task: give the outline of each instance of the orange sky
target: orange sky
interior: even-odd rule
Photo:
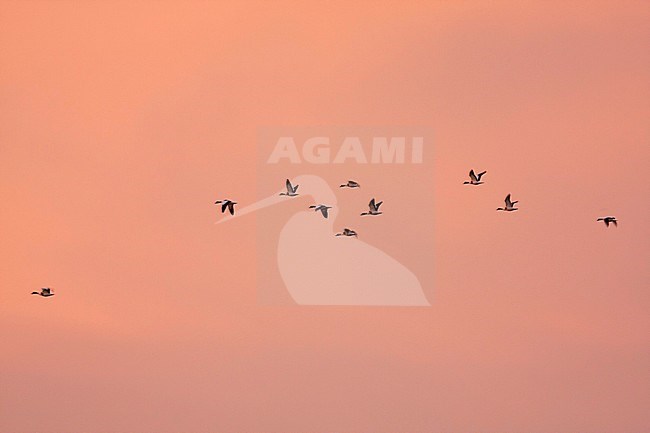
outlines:
[[[259,2],[4,2],[0,3],[0,429],[3,433],[342,432],[413,432],[638,433],[650,430],[649,197],[650,3],[642,1],[580,2]],[[256,200],[256,136],[259,126],[420,125],[435,131],[435,169],[421,193],[434,201],[433,230],[434,269],[425,288],[432,308],[395,308],[260,306],[252,259],[256,251],[255,216],[217,227],[214,200],[225,193],[244,203]],[[470,168],[487,169],[486,184],[476,189],[462,185]],[[494,212],[509,191],[520,201],[520,211],[510,215]],[[44,300],[28,294],[41,286],[53,286],[58,296]],[[621,225],[606,230],[595,218],[614,213]]]

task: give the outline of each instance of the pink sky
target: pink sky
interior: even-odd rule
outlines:
[[[10,433],[343,432],[411,432],[638,433],[650,431],[650,227],[649,136],[650,100],[650,3],[642,1],[580,2],[246,2],[3,2],[0,10],[0,431]],[[256,200],[256,136],[258,126],[421,125],[435,131],[435,169],[422,193],[434,200],[433,231],[434,270],[426,281],[431,308],[260,306],[252,259],[256,249],[255,217],[216,227],[214,200],[227,193],[243,203]],[[488,170],[487,183],[476,189],[462,185],[470,168]],[[522,210],[511,214],[494,212],[510,191]],[[41,286],[52,286],[58,295],[48,299],[28,295]],[[616,214],[620,227],[605,229],[596,217]]]

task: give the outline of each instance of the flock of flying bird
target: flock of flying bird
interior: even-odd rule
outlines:
[[[368,215],[373,216],[381,215],[383,213],[378,209],[384,201],[376,202],[375,198],[372,198],[368,205],[368,212],[364,212],[359,215],[364,216]],[[225,213],[227,209],[231,215],[234,215],[234,206],[238,203],[228,199],[226,199],[215,201],[215,204],[221,204],[221,212]],[[294,197],[299,195],[297,192],[299,185],[293,185],[289,179],[286,179],[285,185],[286,191],[279,194],[281,196],[285,196]],[[308,207],[316,212],[320,211],[324,218],[328,218],[329,214],[329,210],[333,207],[323,204],[315,204]],[[348,228],[344,228],[342,232],[335,234],[335,236],[358,237],[357,232]],[[341,184],[339,188],[349,188],[353,189],[360,188],[361,185],[357,182],[353,180],[348,180],[345,184]]]
[[[362,216],[377,216],[383,214],[379,209],[384,201],[377,202],[373,197],[368,204],[368,211],[360,214]],[[221,212],[224,213],[227,211],[234,216],[236,202],[229,199],[223,199],[215,201],[215,205],[221,205]],[[469,173],[469,180],[462,183],[477,186],[484,183],[481,179],[488,171],[484,171],[477,174],[472,168]],[[285,181],[286,191],[278,194],[282,196],[294,197],[299,195],[297,192],[299,185],[292,185],[289,179]],[[514,206],[519,202],[511,200],[510,192],[505,198],[505,207],[500,207],[495,210],[500,211],[511,212],[519,209]],[[316,204],[308,207],[316,212],[320,211],[324,218],[328,218],[328,211],[333,207],[323,204]],[[607,228],[611,224],[617,227],[618,223],[617,218],[613,216],[599,217],[596,221],[603,221]],[[358,237],[357,232],[348,228],[344,228],[342,232],[334,234],[335,236],[354,237]],[[54,295],[50,287],[44,287],[40,292],[35,291],[30,294],[37,295],[44,297],[49,297]],[[345,184],[341,184],[339,188],[349,188],[354,189],[362,187],[359,183],[353,180],[348,180]]]
[[[472,168],[469,173],[469,180],[462,183],[476,186],[484,183],[481,179],[488,171],[484,171],[476,174]],[[369,203],[369,211],[361,213],[360,216],[371,215],[375,216],[383,213],[378,209],[383,202],[376,202],[374,197]],[[228,199],[215,201],[215,204],[221,204],[221,211],[223,214],[227,210],[234,216],[234,206],[238,203]],[[509,212],[519,210],[514,206],[519,202],[511,200],[510,192],[505,198],[505,207],[500,207],[495,210]],[[299,185],[293,185],[288,178],[286,181],[286,193],[281,193],[278,195],[293,197],[299,195],[297,192]],[[322,204],[308,206],[312,210],[321,212],[324,218],[328,218],[328,211],[332,207]],[[617,220],[615,216],[599,217],[596,221],[603,221],[608,228],[611,222],[617,227]],[[360,183],[349,179],[346,184],[341,184],[339,188],[360,188]],[[357,233],[352,230],[345,228],[343,232],[335,235],[337,236],[357,236]]]

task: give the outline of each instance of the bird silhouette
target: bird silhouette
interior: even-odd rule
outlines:
[[[505,199],[505,207],[503,208],[498,208],[495,210],[500,211],[509,211],[507,212],[519,210],[513,206],[519,201],[511,201],[511,194],[508,194]]]

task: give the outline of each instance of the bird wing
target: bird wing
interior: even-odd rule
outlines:
[[[233,202],[229,202],[228,205],[228,209],[232,216],[233,214],[234,216],[234,204]]]
[[[486,172],[486,171],[482,171],[484,172],[478,173],[477,178],[477,179],[479,182],[481,178]]]
[[[293,189],[294,194],[297,190],[299,186],[300,185],[295,185],[293,188]]]
[[[42,288],[42,292],[45,294],[49,294],[51,293],[51,289],[49,288]]]
[[[476,176],[473,169],[471,171],[470,169],[469,175],[471,180],[474,181],[478,181],[477,177]]]
[[[369,208],[372,210],[376,210],[375,200],[373,197],[369,203]]]
[[[511,194],[508,194],[505,199],[505,202],[508,207],[511,207],[512,205],[511,198]]]
[[[614,219],[613,221],[612,219],[612,223],[617,227],[617,220]]]
[[[229,202],[226,201],[222,202],[221,210],[223,214],[228,206],[228,203]]]
[[[376,204],[375,210],[378,210],[381,205],[383,202],[384,201],[380,201],[380,202]]]
[[[324,217],[324,218],[328,218],[328,208],[323,206],[323,207],[320,208],[321,212]]]
[[[291,192],[293,191],[291,183],[289,179],[286,179],[285,185],[286,185],[287,192]]]

